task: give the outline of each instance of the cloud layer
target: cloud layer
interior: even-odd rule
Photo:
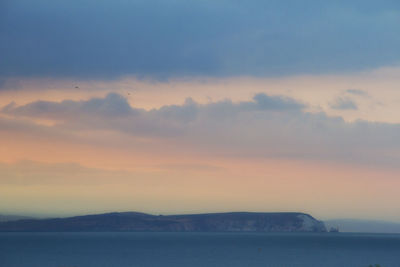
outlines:
[[[20,131],[25,127],[30,132],[52,135],[60,132],[64,137],[82,132],[91,132],[96,137],[96,132],[107,131],[123,134],[137,143],[145,142],[142,147],[149,150],[154,149],[154,143],[145,143],[149,140],[157,141],[157,148],[174,146],[177,153],[217,155],[229,157],[261,157],[306,159],[393,165],[400,159],[399,148],[397,140],[400,135],[400,126],[396,124],[380,123],[373,123],[365,121],[345,122],[341,117],[330,117],[323,113],[312,113],[304,111],[306,105],[290,98],[277,96],[270,96],[263,93],[256,94],[250,101],[233,102],[229,100],[200,104],[189,98],[181,105],[164,106],[158,109],[147,110],[131,107],[125,98],[115,93],[111,93],[103,98],[94,98],[83,101],[65,100],[61,102],[39,101],[20,106],[10,104],[2,108],[1,112],[9,118],[1,120],[2,128]],[[33,121],[37,119],[53,120],[53,126],[40,126],[31,121],[29,125],[21,120]],[[105,144],[113,140],[102,140]]]
[[[397,64],[400,60],[400,31],[399,27],[400,7],[397,1],[319,1],[315,0],[299,1],[230,1],[142,0],[126,1],[122,0],[112,1],[76,0],[64,2],[41,0],[2,1],[0,9],[0,73],[4,76],[23,76],[101,78],[128,75],[162,77],[195,75],[218,76],[250,75],[265,76],[284,75],[298,73],[320,73],[357,70]]]

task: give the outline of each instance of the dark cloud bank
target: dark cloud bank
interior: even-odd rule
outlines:
[[[110,78],[125,75],[161,77],[201,75],[221,76],[244,75],[284,75],[296,73],[311,73],[349,71],[395,64],[400,61],[400,11],[400,1],[356,0],[352,1],[288,0],[213,1],[163,0],[119,0],[113,1],[91,0],[52,1],[48,0],[4,0],[0,5],[0,78],[26,76],[95,78]]]
[[[7,128],[19,131],[24,131],[20,118],[40,118],[56,120],[57,124],[51,127],[26,125],[26,132],[34,129],[33,134],[39,135],[46,131],[61,132],[65,135],[82,131],[100,131],[105,130],[118,132],[138,139],[142,138],[158,140],[164,140],[164,143],[175,142],[177,149],[185,147],[193,153],[205,153],[217,155],[257,157],[285,157],[303,159],[329,160],[373,164],[396,165],[400,159],[398,138],[400,137],[400,124],[376,123],[364,121],[346,122],[341,117],[331,117],[323,113],[311,113],[304,111],[305,105],[293,99],[276,96],[269,96],[262,93],[255,95],[251,101],[234,102],[227,100],[205,104],[200,104],[189,98],[181,105],[164,106],[158,109],[146,110],[131,107],[123,96],[111,92],[104,98],[95,98],[85,101],[66,100],[61,102],[38,101],[21,106],[10,104],[2,108],[1,112],[10,118],[0,120],[3,129]],[[19,121],[18,127],[11,128],[13,119]]]

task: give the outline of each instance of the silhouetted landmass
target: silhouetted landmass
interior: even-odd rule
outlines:
[[[32,219],[34,218],[26,216],[12,215],[4,215],[0,214],[0,222],[13,221],[27,219]]]
[[[0,231],[47,231],[51,232],[58,231],[136,231],[154,231],[177,232],[282,232],[327,232],[324,223],[315,219],[310,215],[302,213],[264,213],[242,212],[201,214],[183,215],[152,215],[134,212],[125,212],[121,213],[112,213],[71,217],[67,218],[24,220],[5,222],[0,223]]]

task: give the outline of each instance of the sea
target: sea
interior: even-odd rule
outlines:
[[[383,267],[400,267],[400,235],[394,234],[331,233],[175,233],[133,232],[81,233],[0,233],[0,267],[152,267],[161,266],[184,267],[218,267],[222,266],[237,267],[265,266],[269,267],[366,267],[377,264]]]

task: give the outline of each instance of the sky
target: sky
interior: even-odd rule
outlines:
[[[114,211],[137,211],[160,214],[238,211],[296,211],[309,213],[320,219],[347,218],[383,220],[400,222],[399,194],[400,180],[400,32],[400,2],[385,0],[320,1],[202,0],[73,0],[69,1],[39,0],[6,0],[0,2],[0,213],[48,216],[63,216]]]

